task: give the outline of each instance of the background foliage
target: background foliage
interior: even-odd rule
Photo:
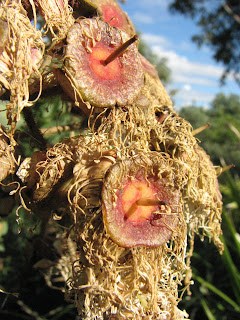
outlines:
[[[240,172],[240,97],[236,95],[230,94],[229,96],[219,93],[212,102],[210,109],[198,108],[193,106],[183,107],[180,111],[180,115],[191,123],[194,129],[202,126],[208,123],[210,124],[210,128],[200,133],[197,137],[201,142],[202,147],[207,151],[215,165],[221,165],[221,161],[224,160],[229,165],[234,163],[235,167],[231,172],[239,176]]]

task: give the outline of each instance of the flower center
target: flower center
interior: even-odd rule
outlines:
[[[122,208],[125,215],[125,218],[131,220],[129,221],[138,222],[143,221],[149,219],[154,211],[157,209],[156,205],[150,205],[153,204],[155,199],[157,205],[157,199],[155,190],[149,186],[147,182],[139,181],[135,181],[137,182],[132,182],[125,187],[122,196]],[[142,201],[144,198],[144,203],[142,206]],[[149,204],[146,203],[149,198]]]
[[[104,80],[113,80],[119,78],[121,70],[120,64],[118,59],[113,60],[113,61],[106,65],[101,64],[114,50],[109,50],[108,48],[104,47],[95,47],[90,54],[90,65],[93,72],[100,78]]]

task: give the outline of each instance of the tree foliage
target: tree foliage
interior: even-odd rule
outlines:
[[[190,107],[181,108],[180,115],[189,121],[195,129],[210,122],[211,127],[201,133],[197,136],[201,142],[203,147],[211,157],[215,165],[220,165],[220,160],[224,159],[227,164],[234,164],[236,173],[240,174],[240,96],[233,94],[227,96],[220,92],[214,99],[211,104],[211,108],[206,110],[202,108]]]
[[[239,35],[240,29],[240,2],[237,0],[219,1],[193,0],[175,0],[170,2],[170,10],[173,12],[177,12],[190,17],[194,19],[201,30],[199,34],[193,36],[192,40],[200,46],[204,44],[208,45],[213,51],[213,56],[216,61],[223,63],[225,67],[225,71],[221,78],[223,82],[227,75],[232,72],[238,84],[240,85],[240,39]]]

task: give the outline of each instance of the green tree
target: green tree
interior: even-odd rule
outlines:
[[[194,35],[191,39],[200,46],[205,44],[213,50],[213,56],[216,61],[224,64],[225,70],[221,80],[223,81],[230,72],[233,72],[236,81],[240,86],[240,77],[239,73],[240,69],[240,39],[239,35],[240,29],[240,4],[239,0],[213,1],[210,2],[206,0],[175,0],[170,2],[169,9],[173,12],[177,12],[190,17],[194,19],[197,24],[200,28],[200,34]]]
[[[208,114],[207,114],[205,109],[201,107],[189,106],[187,107],[183,107],[180,112],[181,117],[182,117],[190,122],[194,128],[198,128],[202,126],[207,124],[210,121],[209,118]],[[201,132],[198,136],[198,139],[202,134]]]
[[[240,98],[239,96],[235,94],[231,94],[228,96],[227,96],[222,93],[218,93],[212,102],[211,105],[212,107],[210,111],[208,112],[214,116],[222,114],[222,115],[226,114],[230,114],[236,116],[239,121],[240,117],[239,119],[240,109]]]
[[[240,97],[233,94],[227,96],[220,92],[214,99],[211,104],[211,108],[206,110],[202,108],[192,107],[186,107],[181,109],[180,114],[183,117],[191,123],[194,129],[195,129],[210,122],[211,127],[196,136],[201,142],[201,144],[210,156],[215,165],[220,165],[220,160],[223,159],[229,164],[233,164],[236,166],[235,171],[236,173],[240,174]]]

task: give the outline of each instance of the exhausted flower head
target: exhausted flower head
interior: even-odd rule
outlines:
[[[23,108],[33,104],[29,101],[29,94],[28,81],[33,71],[38,71],[38,64],[42,57],[43,53],[45,47],[42,40],[41,32],[35,29],[27,16],[27,14],[20,2],[14,2],[2,1],[0,9],[0,21],[2,21],[1,28],[5,30],[3,34],[0,35],[4,37],[4,48],[1,49],[2,53],[0,57],[2,64],[0,62],[0,67],[4,65],[4,67],[0,75],[0,81],[5,88],[11,92],[10,102],[7,106],[7,112],[8,124],[12,126],[13,131]],[[39,73],[39,78],[41,77]]]
[[[130,35],[134,35],[135,31],[133,26],[129,18],[125,12],[124,12],[116,1],[112,0],[91,0],[92,3],[97,6],[97,8],[101,15],[103,20],[108,23],[113,27],[116,27],[124,31]]]
[[[144,156],[131,159],[118,163],[111,168],[104,183],[102,194],[103,202],[103,218],[106,229],[112,240],[122,247],[132,247],[138,245],[155,246],[159,246],[164,244],[171,238],[172,234],[177,232],[177,227],[182,216],[181,209],[181,195],[179,189],[174,184],[174,175],[173,168],[169,166],[167,158],[158,153],[151,153],[146,157]]]
[[[74,22],[74,17],[73,19],[70,9],[69,11],[68,0],[36,0],[37,7],[38,7],[43,18],[45,19],[46,23],[46,28],[50,30],[54,38],[52,39],[58,42],[65,38],[69,29],[73,24]]]
[[[91,143],[89,137],[79,136],[74,139],[69,139],[55,145],[45,151],[38,151],[33,154],[31,158],[23,162],[18,171],[18,175],[27,187],[25,194],[28,199],[29,206],[37,209],[47,203],[48,208],[60,209],[65,208],[65,211],[72,211],[82,208],[85,210],[100,206],[102,182],[106,172],[112,165],[115,162],[116,154],[115,150],[108,150],[105,148],[100,150],[97,146],[97,141],[92,137]]]
[[[70,80],[74,90],[85,103],[98,107],[111,107],[117,105],[131,104],[137,97],[143,86],[143,71],[136,44],[132,42],[120,55],[115,57],[113,61],[105,63],[106,59],[122,45],[129,40],[129,36],[125,33],[111,27],[103,21],[98,19],[83,19],[78,21],[72,28],[68,34],[65,56],[65,67],[66,75]],[[64,89],[64,83],[61,83]]]
[[[176,169],[167,155],[154,153],[142,154],[127,160],[120,161],[109,168],[105,177],[102,193],[102,206],[89,211],[76,209],[75,216],[75,224],[70,235],[78,245],[80,256],[73,265],[73,273],[69,282],[68,298],[75,298],[75,303],[83,319],[106,318],[141,319],[148,316],[153,319],[184,319],[184,314],[177,309],[177,283],[182,277],[182,273],[185,268],[184,260],[185,254],[186,227],[183,219],[180,193],[175,183],[174,174]],[[126,231],[117,223],[119,215],[123,223],[127,221],[125,225]],[[161,217],[150,219],[161,207]],[[134,199],[141,209],[131,210]],[[164,197],[166,202],[160,201],[159,197]],[[120,215],[125,210],[126,218]],[[165,208],[167,202],[170,209]],[[139,194],[145,197],[139,199]],[[121,198],[122,204],[117,201]],[[142,237],[141,242],[136,243]],[[127,223],[131,224],[130,229]],[[141,228],[142,224],[146,228]]]

